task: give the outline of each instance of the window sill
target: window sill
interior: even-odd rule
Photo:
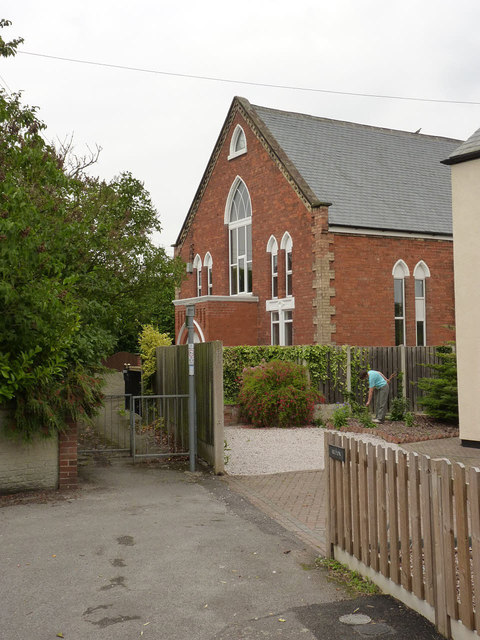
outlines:
[[[229,161],[237,157],[238,157],[247,153],[247,149],[243,149],[241,150],[230,154],[227,158]]]
[[[259,302],[259,297],[252,294],[238,294],[236,295],[204,295],[204,296],[173,300],[173,304],[176,306],[189,305],[198,303],[213,302],[229,302],[233,301],[238,302]]]

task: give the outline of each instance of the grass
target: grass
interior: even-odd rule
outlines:
[[[317,566],[327,570],[329,579],[341,584],[353,595],[372,595],[381,593],[380,589],[369,579],[364,577],[359,573],[350,569],[336,560],[323,557],[317,557],[316,562]]]

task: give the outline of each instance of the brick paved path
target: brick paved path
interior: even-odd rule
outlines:
[[[325,555],[325,491],[324,470],[316,471],[302,471],[256,476],[225,476],[225,480],[233,490],[242,495],[261,510],[315,549],[321,554]]]
[[[316,471],[298,471],[268,475],[246,476],[225,476],[225,480],[233,490],[242,495],[269,516],[294,533],[307,544],[314,547],[319,553],[325,555],[325,514],[326,502],[324,470]],[[402,445],[405,450],[436,457],[445,457],[454,462],[462,462],[466,467],[473,466],[480,467],[480,449],[462,447],[459,438],[440,439]]]
[[[408,451],[413,451],[418,453],[427,455],[433,458],[447,458],[453,463],[457,462],[463,464],[468,468],[472,466],[480,468],[480,449],[462,446],[460,438],[444,438],[446,439],[432,440],[414,443],[403,444],[402,448]]]

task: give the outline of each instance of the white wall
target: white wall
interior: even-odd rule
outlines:
[[[6,419],[5,411],[0,411],[0,493],[11,493],[21,491],[50,488],[54,490],[58,485],[58,438],[52,438],[47,440],[38,438],[30,444],[20,443],[13,441],[5,435],[3,426]]]
[[[477,159],[452,165],[452,196],[453,218],[455,286],[456,330],[460,424],[460,439],[465,440],[480,441],[480,404],[479,400],[480,388],[480,159]]]

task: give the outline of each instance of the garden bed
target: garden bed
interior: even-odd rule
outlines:
[[[458,437],[459,433],[458,426],[440,422],[426,415],[416,415],[414,425],[408,426],[402,421],[391,421],[385,420],[384,423],[376,425],[372,428],[365,428],[356,418],[349,418],[347,425],[336,430],[343,432],[364,433],[384,439],[388,442],[399,444],[446,438]],[[336,429],[329,421],[326,426],[331,429]]]

